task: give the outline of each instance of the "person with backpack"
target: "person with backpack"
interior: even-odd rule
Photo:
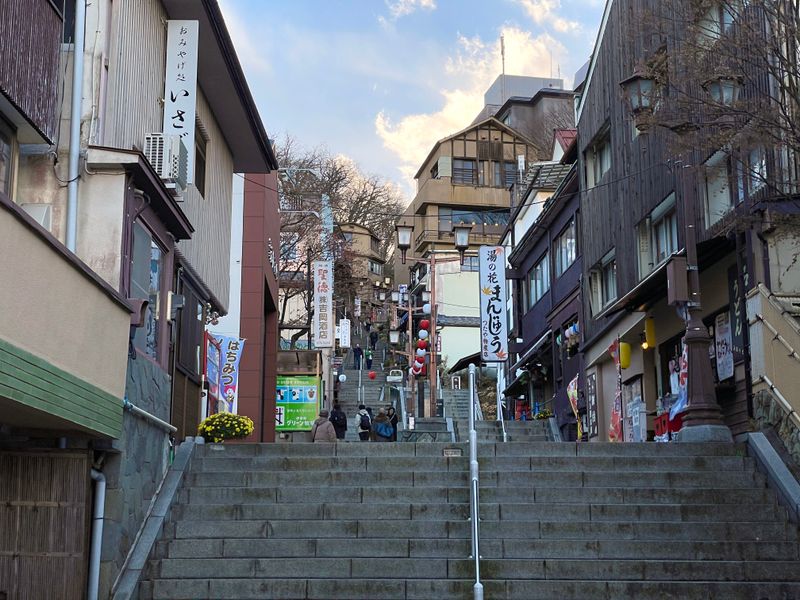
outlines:
[[[398,417],[394,406],[389,406],[387,409],[387,415],[390,421],[393,430],[392,441],[397,441]]]
[[[332,423],[328,420],[329,411],[323,408],[319,413],[319,418],[314,421],[311,432],[311,442],[336,442],[337,440],[336,432]]]
[[[392,427],[391,422],[384,408],[380,408],[377,415],[372,423],[372,441],[381,442],[391,442],[394,431]]]
[[[357,430],[358,432],[360,441],[369,441],[370,436],[372,421],[369,414],[366,409],[365,405],[361,404],[356,415]]]
[[[364,354],[364,356],[366,363],[366,367],[367,371],[372,369],[373,357],[373,350],[367,348]]]
[[[347,427],[347,418],[345,413],[341,410],[340,406],[337,402],[333,407],[329,420],[333,425],[337,439],[344,440],[346,435]]]

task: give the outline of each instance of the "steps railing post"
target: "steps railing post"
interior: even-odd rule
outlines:
[[[470,406],[469,417],[470,475],[470,504],[471,538],[472,557],[475,565],[475,583],[473,587],[474,600],[483,600],[483,587],[480,581],[479,519],[479,467],[477,455],[477,435],[475,427],[476,404],[475,375],[475,364],[469,364],[469,373]]]

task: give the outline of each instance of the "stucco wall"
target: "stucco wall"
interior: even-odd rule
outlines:
[[[445,361],[448,368],[452,367],[458,360],[475,353],[480,350],[480,330],[476,327],[444,327],[439,334],[442,342],[442,360]]]
[[[2,311],[0,322],[0,337],[20,348],[29,352],[119,398],[123,397],[129,329],[129,313],[56,252],[48,244],[5,209],[0,206],[0,282],[0,304]]]

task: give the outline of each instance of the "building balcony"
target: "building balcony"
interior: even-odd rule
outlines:
[[[435,243],[438,249],[447,249],[452,250],[454,247],[454,236],[453,231],[423,230],[416,236],[414,244],[414,253],[421,256],[431,249]],[[478,247],[482,245],[495,245],[499,244],[504,227],[499,225],[485,225],[481,224],[474,227],[470,234],[470,247],[467,251],[467,253],[478,251]]]
[[[54,436],[82,434],[92,437],[115,438],[121,434],[131,318],[131,307],[119,294],[6,197],[0,194],[0,255],[0,279],[7,284],[0,286],[0,392],[0,413],[4,424],[26,429],[53,430]]]
[[[509,191],[505,188],[471,185],[452,184],[450,178],[443,178],[439,179],[428,179],[419,189],[413,203],[414,211],[419,213],[425,205],[466,206],[472,206],[486,208],[494,207],[499,208],[503,207],[508,208],[511,200]]]

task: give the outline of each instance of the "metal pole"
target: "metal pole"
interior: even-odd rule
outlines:
[[[429,372],[430,383],[429,416],[436,417],[436,400],[437,396],[436,392],[437,384],[436,378],[437,370],[437,356],[436,343],[437,335],[436,282],[436,254],[432,252],[430,260],[430,268],[431,296],[430,300],[431,312],[431,320],[430,347],[430,374]]]
[[[474,559],[475,571],[475,583],[473,587],[474,600],[483,600],[483,587],[480,581],[479,520],[479,466],[477,456],[477,434],[475,428],[475,364],[469,364],[469,384],[470,400],[469,423],[470,465],[470,500],[471,542],[472,554],[470,558]]]
[[[407,327],[408,331],[407,350],[407,359],[409,371],[409,386],[410,390],[409,395],[409,400],[411,408],[409,412],[418,418],[422,415],[417,415],[416,404],[415,377],[411,374],[413,350],[413,329],[410,294],[408,298],[407,315]],[[400,300],[401,306],[403,303],[403,299],[401,294]]]
[[[76,252],[77,242],[78,207],[78,183],[80,164],[81,123],[83,92],[85,32],[86,0],[75,0],[73,69],[70,124],[69,158],[68,173],[68,195],[65,244],[70,251]]]

